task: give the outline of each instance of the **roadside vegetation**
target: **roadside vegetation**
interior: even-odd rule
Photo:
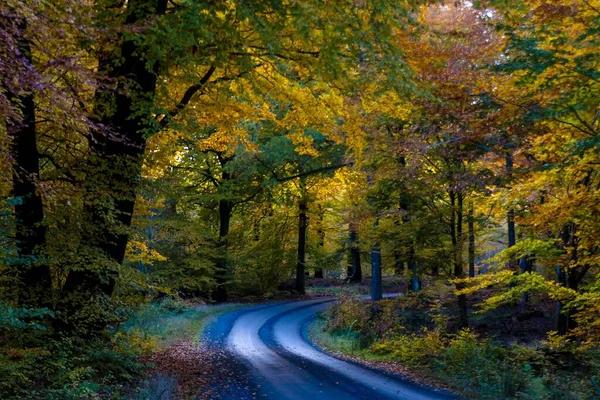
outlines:
[[[481,399],[596,399],[600,394],[600,353],[597,349],[582,347],[576,342],[559,338],[555,334],[545,335],[543,325],[548,317],[544,312],[536,313],[535,321],[518,318],[523,315],[511,308],[473,315],[473,324],[468,328],[458,329],[455,306],[452,301],[452,288],[433,285],[422,291],[375,303],[365,302],[358,296],[345,295],[333,305],[309,327],[309,337],[318,345],[331,352],[371,366],[406,376],[420,383],[445,388],[463,396]]]
[[[201,345],[200,336],[204,327],[216,315],[242,307],[238,304],[210,305],[167,298],[157,301],[149,302],[135,308],[123,308],[125,321],[109,332],[110,338],[65,339],[52,337],[44,328],[42,316],[27,314],[2,314],[5,329],[10,333],[10,326],[17,328],[24,341],[16,348],[15,336],[0,345],[0,392],[6,398],[29,399],[166,399],[189,398],[205,389],[215,368],[212,364],[213,358]]]

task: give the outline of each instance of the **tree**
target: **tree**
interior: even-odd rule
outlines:
[[[13,9],[0,10],[0,24],[4,33],[5,44],[2,48],[2,52],[13,64],[9,66],[15,79],[9,80],[6,75],[1,83],[5,90],[2,96],[7,108],[6,130],[10,139],[10,157],[13,162],[12,181],[13,179],[12,195],[15,199],[15,239],[17,250],[17,261],[9,268],[13,281],[16,303],[21,306],[49,306],[51,302],[51,281],[50,268],[40,256],[46,240],[46,228],[43,223],[44,214],[42,200],[38,187],[40,172],[37,142],[36,115],[34,100],[33,81],[40,78],[33,65],[31,47],[26,30],[28,29],[27,21]],[[8,53],[8,49],[13,49],[14,53]]]

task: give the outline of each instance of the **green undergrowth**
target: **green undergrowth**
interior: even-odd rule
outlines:
[[[45,310],[14,309],[0,302],[0,394],[2,399],[47,399],[51,400],[88,399],[139,399],[160,398],[161,387],[172,384],[172,379],[167,376],[153,377],[149,382],[147,373],[153,366],[143,361],[150,355],[183,340],[199,343],[200,334],[206,323],[219,313],[230,311],[241,306],[231,304],[214,306],[194,304],[175,299],[164,299],[160,301],[151,301],[136,307],[125,307],[119,312],[125,317],[123,322],[96,337],[61,336],[52,331],[52,312]]]
[[[195,343],[199,343],[201,333],[207,323],[216,315],[243,307],[241,304],[229,304],[211,305],[187,303],[176,300],[168,299],[158,303],[151,303],[137,310],[119,329],[116,335],[123,335],[134,341],[138,342],[144,347],[151,351],[165,348],[174,343],[181,340],[190,340]]]
[[[398,298],[379,302],[375,305],[362,301],[356,296],[347,296],[335,303],[309,326],[309,337],[318,345],[330,351],[371,361],[384,361],[396,363],[416,376],[423,377],[430,383],[443,385],[467,397],[481,399],[600,399],[600,349],[580,348],[576,343],[550,335],[548,339],[533,345],[508,344],[493,338],[482,339],[473,331],[466,329],[452,332],[448,331],[448,311],[439,300],[422,307],[424,298]]]
[[[368,347],[365,348],[360,346],[360,334],[353,330],[349,329],[345,332],[339,331],[335,333],[328,332],[326,329],[326,322],[321,318],[317,318],[308,328],[308,335],[311,341],[320,347],[328,351],[354,357],[358,357],[366,360],[379,361],[388,361],[389,357],[380,355],[375,353]]]
[[[306,288],[306,294],[309,296],[330,297],[336,297],[341,295],[364,294],[368,292],[367,288],[356,285],[345,285],[341,286],[315,286]]]

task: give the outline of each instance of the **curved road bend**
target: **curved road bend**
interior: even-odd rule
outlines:
[[[203,341],[223,354],[219,362],[230,371],[227,376],[235,376],[235,381],[226,379],[212,391],[220,394],[211,396],[216,399],[278,399],[285,400],[326,399],[331,400],[344,399],[407,399],[414,400],[437,399],[457,399],[453,394],[419,385],[404,378],[340,359],[325,353],[312,345],[306,335],[306,328],[318,312],[325,311],[332,299],[318,299],[257,306],[222,315],[206,328]]]

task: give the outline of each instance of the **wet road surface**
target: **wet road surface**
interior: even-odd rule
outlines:
[[[337,358],[318,349],[307,338],[305,330],[318,312],[325,311],[332,299],[317,299],[256,306],[224,314],[211,323],[204,332],[203,342],[221,354],[220,361],[226,374],[215,389],[215,399],[270,399],[293,400],[316,399],[367,399],[371,400],[398,399],[423,400],[428,399],[453,399],[458,398],[446,392],[419,385],[401,377]]]

